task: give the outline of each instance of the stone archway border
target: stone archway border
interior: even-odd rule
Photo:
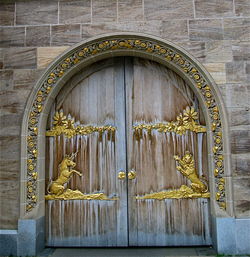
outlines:
[[[211,201],[214,201],[214,208],[220,207],[222,216],[227,214],[232,215],[231,186],[230,179],[227,180],[231,173],[230,168],[230,153],[228,141],[227,120],[220,94],[214,81],[202,65],[193,57],[183,49],[165,40],[145,34],[119,33],[113,34],[106,34],[80,43],[72,48],[62,55],[52,64],[47,69],[32,91],[27,103],[22,125],[22,132],[21,149],[22,153],[21,164],[21,217],[25,217],[28,214],[32,214],[39,204],[44,202],[44,173],[45,151],[44,147],[45,129],[47,114],[53,100],[60,89],[71,76],[88,65],[102,59],[117,56],[136,56],[156,61],[172,69],[188,82],[198,97],[206,119],[207,127],[209,162],[211,193]]]

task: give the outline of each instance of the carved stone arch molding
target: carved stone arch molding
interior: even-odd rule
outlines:
[[[20,219],[32,219],[44,216],[45,174],[45,131],[48,113],[52,104],[60,89],[73,75],[94,62],[107,58],[117,56],[136,56],[155,61],[173,70],[183,78],[190,86],[198,98],[200,102],[206,120],[207,128],[209,163],[211,200],[211,211],[214,217],[233,216],[231,182],[230,155],[227,118],[224,106],[218,89],[213,79],[201,64],[192,56],[182,48],[168,41],[150,35],[138,33],[112,33],[95,37],[80,43],[68,50],[60,56],[49,66],[35,86],[29,97],[26,107],[22,123],[21,158],[21,198]]]

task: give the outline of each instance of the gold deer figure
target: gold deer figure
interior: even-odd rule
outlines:
[[[186,152],[182,159],[179,156],[175,155],[174,158],[178,163],[178,164],[176,167],[178,171],[179,171],[192,182],[191,185],[192,190],[197,193],[205,193],[209,190],[208,189],[207,185],[204,184],[198,176],[196,171],[193,157],[187,150]]]
[[[55,181],[51,181],[48,186],[47,188],[47,192],[50,194],[55,194],[53,195],[59,196],[64,193],[65,189],[65,184],[67,184],[70,180],[73,174],[74,173],[75,173],[81,177],[83,175],[78,171],[73,169],[76,165],[75,161],[74,163],[74,158],[76,157],[77,153],[76,151],[76,153],[73,153],[69,156],[70,155],[66,155],[62,161],[59,166],[59,170],[60,172],[58,177]]]

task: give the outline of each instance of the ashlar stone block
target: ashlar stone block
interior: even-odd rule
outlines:
[[[190,40],[195,41],[204,41],[221,40],[223,39],[223,35],[222,20],[220,19],[200,19],[195,20],[190,20],[189,23],[189,36]]]
[[[25,28],[23,27],[0,27],[0,47],[23,46],[24,46],[25,36]]]
[[[59,22],[62,23],[66,24],[79,23],[90,23],[91,21],[91,1],[89,0],[82,1],[76,0],[63,0],[59,2]]]
[[[49,46],[50,44],[50,26],[28,26],[26,29],[26,46]]]
[[[58,2],[56,1],[47,1],[49,0],[41,1],[43,0],[37,1],[33,0],[33,1],[26,2],[28,1],[17,1],[16,4],[16,24],[19,25],[29,25],[50,24],[57,24],[58,22]]]
[[[195,6],[195,13],[197,18],[217,18],[234,16],[234,11],[233,0],[219,0],[221,1],[215,0],[211,0],[207,1],[201,0],[194,0]]]
[[[224,39],[231,40],[249,40],[250,38],[250,18],[226,18],[228,19],[224,19]]]
[[[14,19],[15,7],[15,3],[11,3],[6,2],[8,3],[0,3],[0,26],[9,26],[14,25]]]
[[[119,0],[118,3],[118,22],[121,21],[142,21],[143,19],[143,0]]]

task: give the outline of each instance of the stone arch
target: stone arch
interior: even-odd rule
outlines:
[[[214,217],[229,216],[233,216],[231,181],[229,177],[231,173],[230,162],[230,154],[227,117],[220,93],[213,79],[203,66],[192,56],[185,50],[171,42],[150,35],[138,33],[112,33],[95,37],[80,43],[68,50],[60,56],[49,66],[36,84],[31,93],[27,102],[22,123],[21,156],[21,182],[20,219],[34,219],[44,216],[45,160],[45,130],[48,113],[53,102],[61,87],[76,73],[85,67],[97,61],[107,58],[117,56],[136,56],[155,61],[173,70],[183,78],[190,86],[199,99],[206,120],[207,128],[210,181],[211,189],[211,211]]]

